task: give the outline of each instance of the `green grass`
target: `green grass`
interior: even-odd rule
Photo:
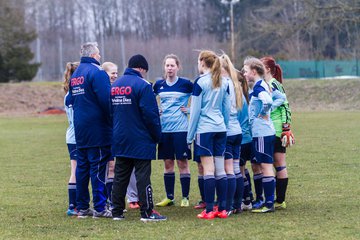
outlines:
[[[293,129],[296,139],[296,145],[288,150],[287,158],[290,181],[287,196],[288,209],[271,214],[257,215],[246,213],[222,220],[218,219],[212,221],[198,220],[195,215],[200,211],[189,208],[172,207],[156,209],[168,217],[168,221],[159,223],[143,223],[139,221],[139,212],[131,210],[127,213],[125,221],[117,222],[107,219],[89,219],[81,220],[65,217],[67,205],[67,182],[70,170],[65,138],[66,120],[64,116],[12,118],[8,117],[0,117],[0,164],[1,168],[0,181],[0,239],[213,239],[360,239],[360,206],[359,208],[360,182],[360,128],[358,123],[360,112],[294,112],[293,117]],[[160,201],[164,196],[162,177],[163,165],[161,161],[154,161],[152,179],[155,201]],[[195,164],[191,162],[192,180],[190,200],[193,205],[198,199],[197,177]],[[176,195],[180,201],[180,186],[177,173]]]
[[[340,109],[348,111],[356,110],[360,110],[360,94],[356,94],[360,91],[360,78],[355,79],[343,79],[321,80],[317,79],[299,80],[285,80],[284,85],[291,108],[297,111],[337,111]]]

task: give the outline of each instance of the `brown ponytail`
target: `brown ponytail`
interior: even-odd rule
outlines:
[[[238,79],[240,83],[242,88],[242,92],[245,97],[247,103],[249,104],[249,89],[248,84],[244,75],[243,69],[240,71],[238,71]]]
[[[68,62],[66,65],[63,78],[63,88],[65,92],[66,93],[67,93],[69,89],[69,84],[71,76],[76,69],[79,65],[81,63],[77,62]]]
[[[283,80],[282,75],[282,70],[279,64],[277,64],[274,58],[270,56],[265,57],[261,58],[261,60],[267,69],[268,68],[269,68],[272,76],[274,78],[281,83],[282,83]]]

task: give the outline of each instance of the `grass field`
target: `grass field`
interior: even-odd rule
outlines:
[[[159,223],[143,223],[139,221],[139,212],[131,210],[126,214],[126,220],[120,222],[107,219],[89,219],[81,220],[65,217],[67,205],[67,182],[70,172],[67,150],[65,143],[65,131],[67,123],[64,115],[45,117],[0,117],[0,169],[0,239],[360,239],[360,129],[359,124],[360,112],[296,112],[292,114],[294,119],[293,130],[297,141],[295,146],[288,150],[287,156],[290,179],[287,197],[288,209],[265,215],[257,215],[245,213],[222,220],[218,219],[210,221],[198,220],[195,216],[199,211],[190,208],[171,207],[156,209],[168,217],[168,221]],[[161,161],[154,161],[152,179],[155,201],[161,200],[164,196],[162,177],[163,166]],[[192,177],[190,201],[193,205],[198,199],[197,177],[195,164],[191,162]],[[176,195],[180,201],[180,186],[177,173]]]

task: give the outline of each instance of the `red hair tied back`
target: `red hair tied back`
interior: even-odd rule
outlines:
[[[270,56],[265,56],[267,57],[263,57],[261,60],[267,69],[268,68],[269,68],[273,77],[274,78],[281,83],[282,83],[282,70],[279,64],[277,64],[274,58]]]

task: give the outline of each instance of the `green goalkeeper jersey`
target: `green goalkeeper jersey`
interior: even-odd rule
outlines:
[[[291,112],[287,98],[284,103],[272,111],[270,116],[275,128],[277,137],[281,137],[282,129],[282,125],[283,123],[287,123],[291,124]],[[274,78],[272,78],[269,83],[272,87],[276,89],[285,94],[285,91],[281,83],[279,82]]]

